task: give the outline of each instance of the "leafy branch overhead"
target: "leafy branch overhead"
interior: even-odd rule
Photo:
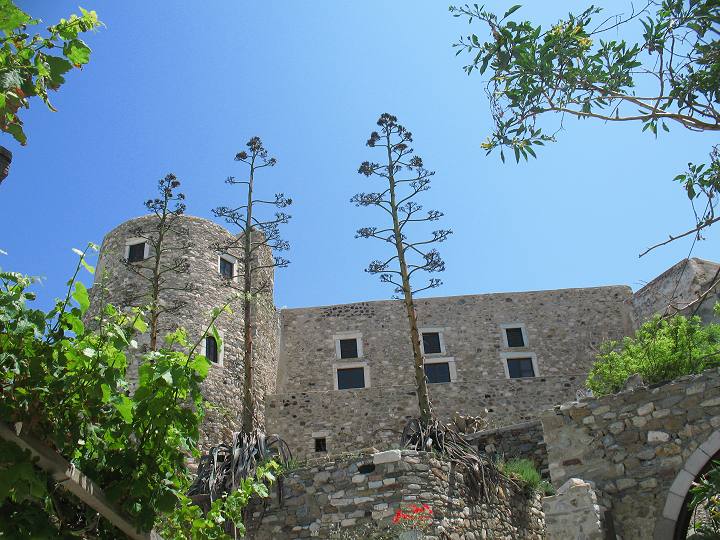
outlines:
[[[0,130],[8,133],[23,145],[28,141],[19,114],[21,108],[29,108],[29,97],[38,96],[50,110],[55,111],[48,94],[50,90],[57,90],[65,81],[65,75],[74,68],[80,68],[89,62],[91,50],[79,35],[102,26],[96,13],[79,7],[81,15],[73,15],[47,27],[45,34],[32,34],[28,28],[42,23],[17,7],[12,0],[0,0]]]
[[[600,8],[592,6],[577,14],[572,13],[546,29],[529,21],[516,21],[510,17],[520,9],[519,5],[512,6],[501,17],[476,4],[450,7],[452,15],[481,23],[487,28],[487,38],[471,32],[454,44],[458,54],[465,52],[471,57],[464,69],[468,73],[490,74],[485,87],[495,127],[482,146],[489,153],[499,148],[501,160],[505,160],[505,150],[513,151],[516,161],[536,156],[536,148],[555,140],[565,118],[596,119],[605,122],[639,122],[644,130],[657,135],[659,130],[668,131],[673,124],[695,132],[720,131],[720,4],[715,0],[647,0],[644,4],[624,15],[605,16]],[[712,149],[710,166],[689,164],[688,172],[678,176],[693,204],[697,225],[677,238],[693,234],[700,238],[700,231],[718,220],[714,213],[720,181],[717,172],[717,147]],[[641,39],[629,40],[617,38],[619,29],[633,23]]]

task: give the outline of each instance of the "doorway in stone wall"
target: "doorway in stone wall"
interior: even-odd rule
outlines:
[[[711,521],[707,505],[702,505],[692,508],[693,494],[690,487],[707,475],[713,467],[720,467],[720,452],[716,452],[707,462],[695,477],[687,492],[680,512],[677,517],[674,540],[685,540],[692,537],[705,539],[706,538],[716,538],[712,536],[699,535],[700,528],[704,526],[709,528]]]

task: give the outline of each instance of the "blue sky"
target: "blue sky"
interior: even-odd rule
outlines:
[[[466,57],[456,57],[451,45],[469,28],[467,22],[450,16],[445,1],[288,2],[213,1],[213,2],[86,1],[82,7],[96,10],[107,27],[86,39],[94,51],[89,66],[72,74],[53,102],[60,112],[52,113],[36,100],[23,116],[30,141],[21,149],[8,135],[0,134],[0,142],[15,152],[11,175],[0,187],[0,247],[9,253],[0,257],[1,268],[44,277],[37,293],[44,307],[61,294],[76,261],[71,248],[98,241],[118,223],[143,213],[142,201],[152,195],[158,178],[172,171],[183,181],[190,214],[211,218],[211,207],[236,202],[240,190],[222,183],[226,177],[243,171],[232,158],[252,135],[260,135],[279,163],[259,180],[265,193],[285,192],[294,199],[292,222],[285,227],[292,265],[276,275],[276,304],[294,307],[390,298],[390,288],[362,271],[368,261],[380,255],[377,243],[353,238],[356,228],[377,223],[377,214],[348,203],[354,193],[369,189],[368,180],[356,173],[359,163],[374,156],[364,144],[380,113],[391,112],[414,133],[416,151],[437,174],[424,205],[446,212],[442,224],[456,232],[440,249],[447,263],[443,286],[429,294],[445,295],[625,284],[637,288],[688,254],[690,242],[677,242],[638,259],[643,248],[689,227],[692,217],[686,197],[672,179],[690,161],[705,161],[713,138],[676,127],[656,139],[635,125],[605,125],[598,122],[567,122],[558,142],[546,148],[530,163],[501,163],[497,154],[486,157],[480,146],[492,126],[481,77],[462,72]],[[78,9],[74,1],[21,1],[18,5],[50,24]],[[552,23],[568,10],[586,7],[582,2],[564,2],[561,10],[553,3],[531,3],[515,15]],[[717,260],[717,231],[710,230],[707,240],[696,245],[693,255]],[[602,3],[610,13],[626,11],[630,3],[612,0]],[[501,12],[513,3],[494,1],[486,6]]]

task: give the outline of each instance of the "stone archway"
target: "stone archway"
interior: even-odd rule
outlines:
[[[674,479],[666,498],[662,513],[656,522],[654,534],[654,540],[677,540],[680,534],[684,540],[689,518],[687,510],[688,493],[693,481],[703,472],[713,459],[717,459],[717,455],[720,451],[720,429],[716,431],[690,455]]]

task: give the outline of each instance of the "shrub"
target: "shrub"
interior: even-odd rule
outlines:
[[[619,392],[628,377],[634,374],[640,374],[645,382],[652,384],[667,381],[684,375],[696,373],[720,365],[720,325],[716,324],[703,325],[699,317],[688,318],[679,315],[666,319],[656,317],[642,325],[633,337],[624,338],[621,342],[611,341],[602,345],[600,353],[587,378],[586,385],[596,395],[604,395]]]
[[[498,467],[505,475],[513,477],[522,481],[529,489],[534,490],[540,489],[543,482],[540,474],[531,460],[523,458],[514,458],[504,462],[499,462]]]
[[[714,461],[711,470],[690,489],[693,497],[690,506],[693,512],[693,516],[700,519],[691,523],[692,534],[687,538],[695,540],[708,540],[720,537],[720,461]]]

